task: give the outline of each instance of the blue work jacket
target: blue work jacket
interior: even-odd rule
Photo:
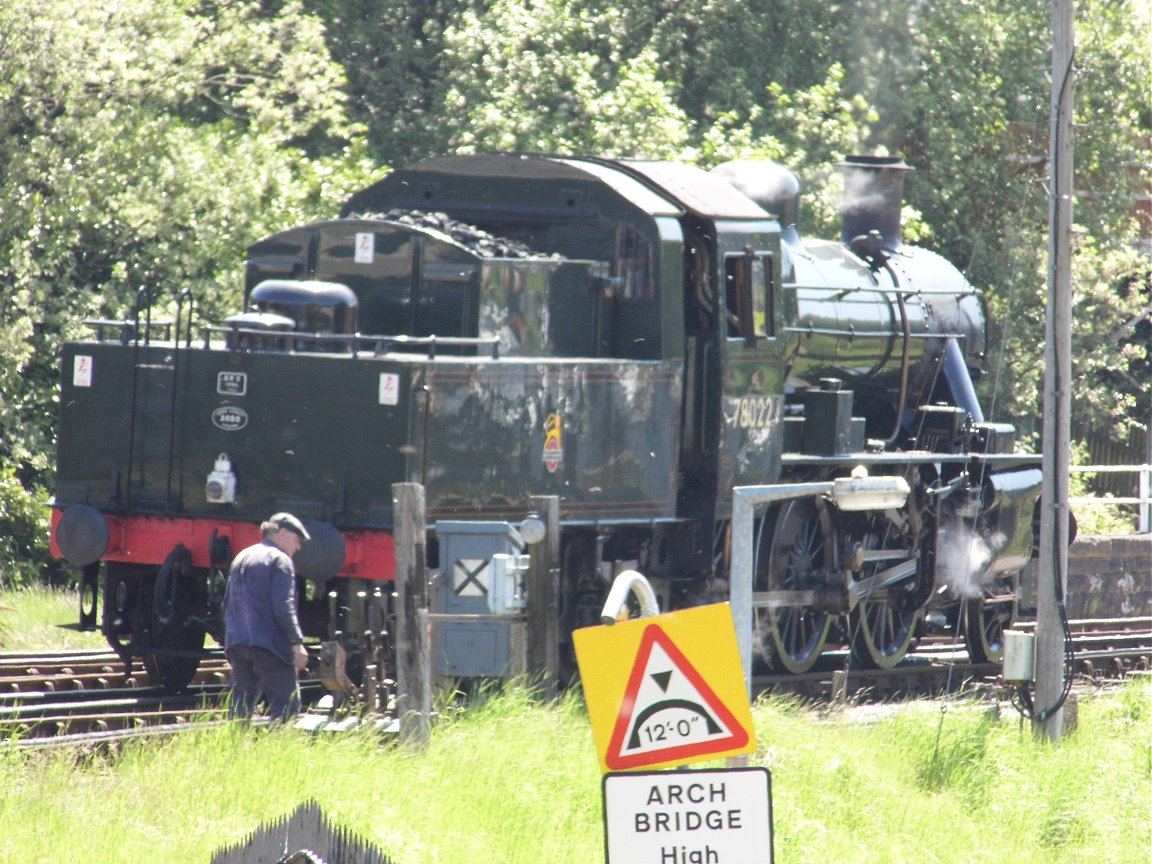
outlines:
[[[225,646],[246,645],[262,647],[272,652],[289,664],[294,662],[293,645],[304,641],[298,621],[294,566],[291,558],[267,538],[260,543],[244,549],[233,560],[228,577],[224,602],[226,637]]]

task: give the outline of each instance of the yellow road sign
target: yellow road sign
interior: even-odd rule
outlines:
[[[750,708],[730,607],[724,603],[577,630],[573,634],[582,683],[602,768],[607,771],[674,766],[707,759],[751,752],[756,748]]]

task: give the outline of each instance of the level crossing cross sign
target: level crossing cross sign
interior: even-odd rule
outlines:
[[[453,592],[460,596],[475,596],[484,597],[488,595],[489,573],[489,561],[485,559],[458,559],[453,566]]]
[[[750,707],[729,604],[717,604],[575,631],[574,639],[584,692],[603,770],[614,771],[681,765],[700,760],[751,752],[755,747]]]

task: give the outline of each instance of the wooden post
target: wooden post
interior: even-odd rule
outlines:
[[[539,679],[543,695],[548,699],[556,694],[559,681],[559,587],[560,573],[559,496],[534,496],[529,499],[530,508],[545,524],[546,534],[541,542],[529,548],[530,564],[526,577],[527,612],[526,633],[526,670],[531,677]]]
[[[419,750],[426,748],[430,739],[431,687],[428,624],[428,597],[426,563],[425,499],[423,486],[415,483],[397,483],[392,486],[396,568],[397,712],[400,723],[400,741]]]
[[[1049,169],[1049,271],[1046,321],[1042,463],[1043,478],[1039,546],[1035,659],[1035,709],[1033,733],[1057,741],[1063,728],[1062,700],[1065,673],[1062,607],[1067,588],[1069,521],[1069,451],[1071,396],[1071,274],[1070,261],[1073,195],[1072,146],[1073,79],[1073,0],[1054,0]]]

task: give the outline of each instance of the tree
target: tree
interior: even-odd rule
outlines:
[[[984,386],[986,400],[1036,440],[1042,351],[1047,263],[1047,155],[1048,151],[1050,4],[1048,3],[918,4],[916,52],[921,59],[921,73],[905,87],[905,153],[918,171],[909,178],[910,193],[933,228],[940,251],[967,271],[972,282],[988,291],[992,310],[992,372]],[[1127,365],[1128,361],[1105,337],[1124,322],[1137,318],[1148,297],[1118,287],[1141,281],[1139,256],[1131,253],[1138,235],[1133,206],[1138,185],[1149,181],[1131,168],[1143,161],[1151,124],[1147,105],[1148,71],[1138,44],[1140,6],[1147,21],[1149,4],[1092,0],[1078,5],[1075,217],[1085,239],[1075,251],[1077,303],[1093,298],[1093,315],[1076,315],[1076,378],[1081,382],[1075,408],[1079,421],[1103,429],[1149,423],[1146,396],[1140,409],[1140,388],[1123,387],[1102,400],[1095,389],[1106,383],[1095,371]]]
[[[346,69],[349,117],[365,127],[367,148],[381,165],[402,165],[426,156],[449,152],[453,118],[444,113],[445,80],[450,64],[445,48],[445,33],[463,14],[489,5],[485,0],[312,0],[308,8],[326,23],[326,40],[333,58]]]
[[[0,460],[29,490],[50,484],[59,342],[79,331],[84,318],[130,315],[138,289],[145,284],[158,290],[161,315],[181,290],[192,289],[205,313],[238,301],[243,246],[267,232],[332,210],[350,186],[358,186],[369,171],[354,141],[360,131],[345,119],[342,72],[327,59],[322,28],[295,3],[270,16],[256,3],[133,0],[77,7],[62,0],[11,0],[0,6],[0,316]]]
[[[1047,151],[1049,4],[1046,0],[928,3],[916,0],[722,0],[700,4],[590,0],[135,0],[81,6],[61,0],[9,0],[0,6],[0,468],[20,482],[0,484],[0,503],[19,513],[51,482],[57,345],[80,331],[83,318],[130,315],[140,286],[153,285],[167,311],[179,290],[192,289],[201,318],[235,308],[244,246],[274,230],[335,213],[339,203],[384,166],[457,150],[541,150],[682,159],[706,167],[731,158],[774,158],[799,174],[804,194],[802,233],[834,237],[839,180],[834,164],[851,152],[898,154],[915,168],[906,185],[907,240],[916,238],[958,264],[988,297],[992,328],[983,400],[1035,440],[1046,262],[1045,158]],[[1120,435],[1150,425],[1148,255],[1132,251],[1138,235],[1132,196],[1148,189],[1148,147],[1152,130],[1145,26],[1152,14],[1150,0],[1080,0],[1077,25],[1077,219],[1083,238],[1076,252],[1078,423]]]

